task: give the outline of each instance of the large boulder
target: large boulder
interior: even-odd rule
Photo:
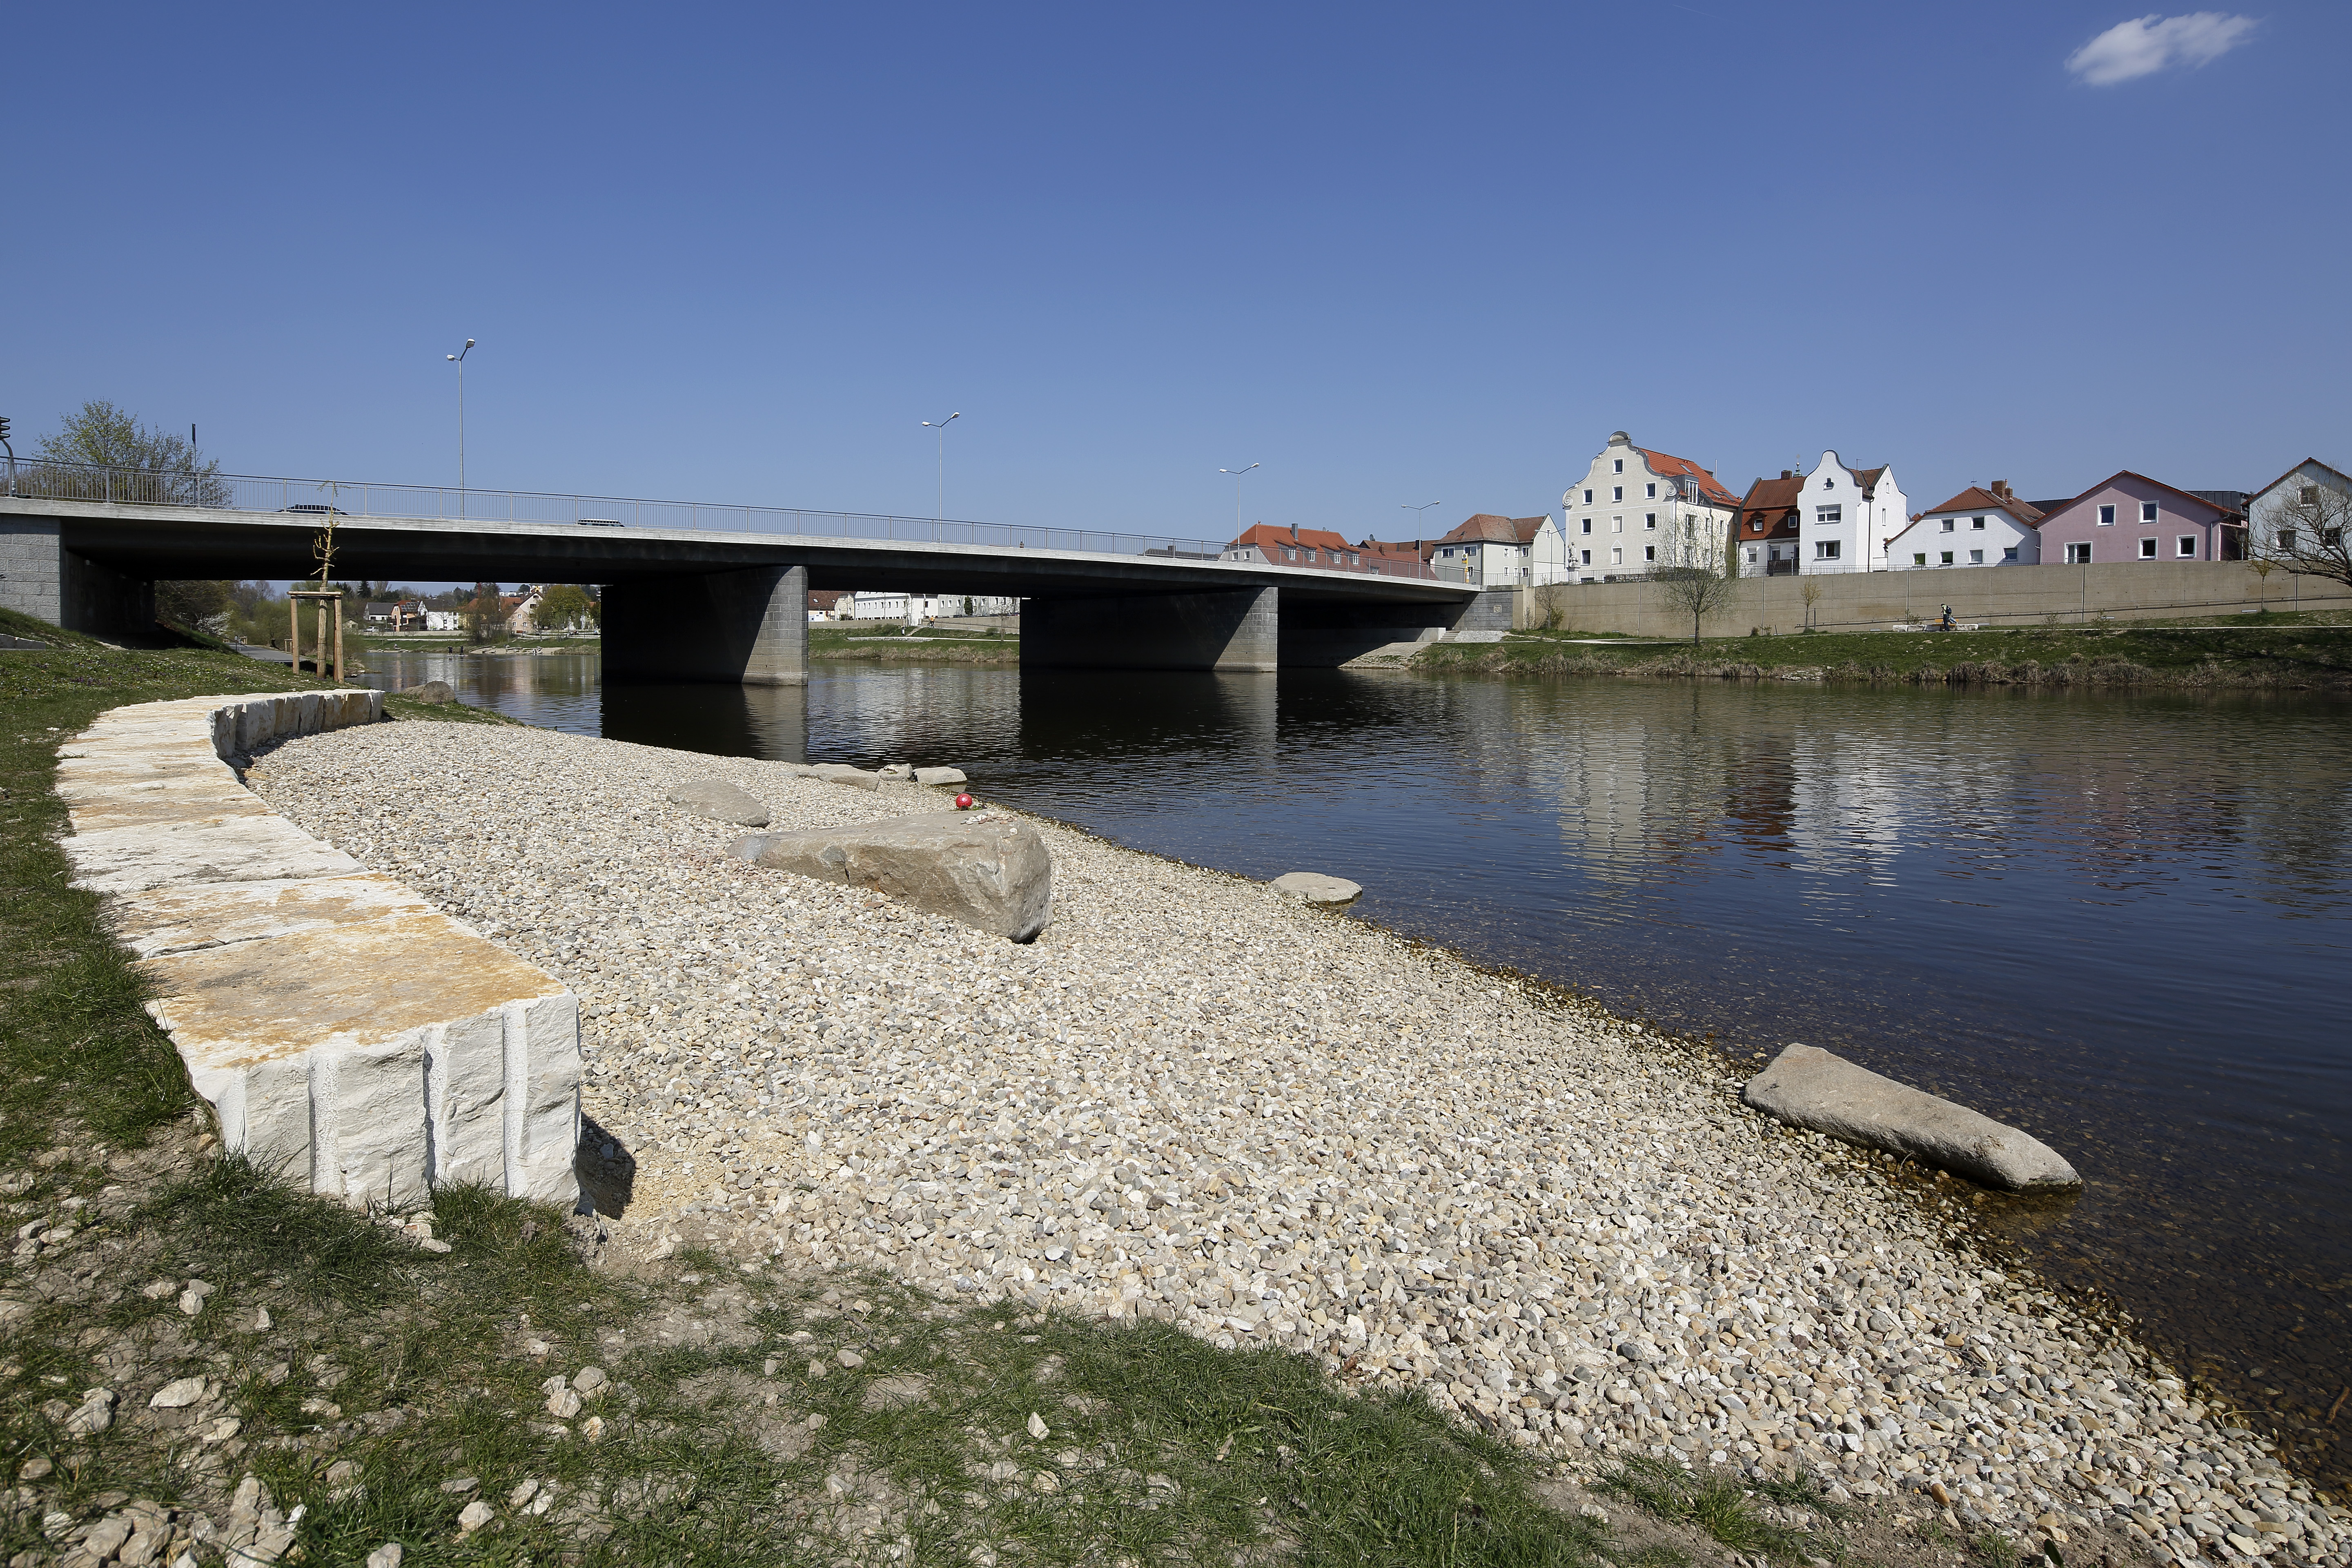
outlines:
[[[771,819],[768,808],[762,801],[726,780],[708,779],[679,784],[669,791],[666,799],[693,815],[716,821],[753,827],[765,826]]]
[[[437,705],[454,703],[457,700],[455,690],[448,682],[437,679],[400,689],[397,695],[427,704]]]
[[[1052,861],[1041,837],[1027,824],[1004,813],[984,812],[909,816],[848,826],[742,837],[730,847],[730,853],[753,863],[847,886],[869,888],[1015,942],[1031,942],[1049,920]]]
[[[1920,1161],[1988,1186],[2011,1191],[2045,1191],[2080,1187],[2081,1178],[2063,1157],[2032,1136],[1948,1100],[1883,1077],[1818,1047],[1792,1044],[1745,1086],[1743,1102],[1788,1123]]]
[[[1271,885],[1277,893],[1294,900],[1318,905],[1344,905],[1360,898],[1363,890],[1360,885],[1347,879],[1313,872],[1291,872],[1274,879]]]

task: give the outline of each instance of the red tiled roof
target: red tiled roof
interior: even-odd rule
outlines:
[[[1758,479],[1752,482],[1746,497],[1737,503],[1739,509],[1736,525],[1736,536],[1742,540],[1756,540],[1796,534],[1798,503],[1806,477],[1800,474],[1775,479]]]
[[[1546,521],[1545,517],[1513,519],[1496,514],[1481,513],[1474,515],[1441,539],[1439,543],[1492,542],[1528,544]]]
[[[1971,486],[1939,506],[1928,509],[1916,516],[1921,517],[1948,513],[2000,510],[2011,515],[2022,525],[2030,527],[2037,525],[2044,513],[2029,503],[2012,497],[2004,498],[1982,487]]]
[[[1422,540],[1385,542],[1367,538],[1358,547],[1364,554],[1387,558],[1429,560],[1433,552],[1434,542]]]
[[[1643,455],[1652,468],[1664,476],[1673,478],[1689,477],[1696,479],[1698,488],[1705,499],[1726,507],[1738,506],[1738,500],[1710,474],[1688,459],[1647,448],[1634,447]]]
[[[1225,548],[1236,549],[1250,545],[1262,547],[1309,547],[1344,552],[1355,549],[1340,534],[1330,531],[1289,528],[1257,523],[1230,542]]]

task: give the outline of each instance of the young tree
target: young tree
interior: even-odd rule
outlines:
[[[105,400],[92,400],[76,413],[61,416],[59,431],[43,438],[36,453],[40,464],[34,476],[46,493],[59,499],[112,499],[226,508],[231,497],[228,484],[220,477],[218,461],[203,462],[193,446],[179,436],[144,427],[133,416]]]
[[[2282,488],[2251,520],[2250,563],[2272,563],[2294,576],[2313,575],[2352,586],[2352,496],[2326,483],[2298,483]]]
[[[1729,606],[1737,592],[1738,581],[1731,559],[1712,537],[1706,536],[1690,519],[1684,520],[1679,530],[1669,533],[1661,548],[1666,563],[1652,572],[1650,579],[1659,586],[1670,606],[1692,617],[1694,645],[1699,643],[1703,619]]]
[[[474,594],[465,605],[466,625],[469,640],[478,644],[485,644],[502,639],[508,631],[508,614],[501,602],[499,585],[495,583],[477,583]]]
[[[1801,580],[1800,595],[1804,605],[1805,629],[1812,629],[1814,608],[1823,591],[1822,584],[1817,577],[1807,576]]]

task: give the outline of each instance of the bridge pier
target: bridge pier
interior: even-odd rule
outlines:
[[[66,629],[110,640],[146,639],[155,635],[153,582],[120,574],[63,546],[59,521],[37,517],[0,516],[0,605]]]
[[[1105,668],[1242,671],[1273,671],[1279,659],[1279,589],[1265,587],[1194,593],[1120,595],[1080,597],[1025,598],[1022,605],[1021,661],[1024,668]]]
[[[730,682],[748,686],[801,685],[807,681],[807,568],[798,565],[625,578],[605,584],[603,595],[602,643],[603,671],[606,679]]]

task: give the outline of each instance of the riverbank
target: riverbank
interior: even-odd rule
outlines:
[[[1285,1347],[1370,1386],[1414,1390],[1523,1447],[1587,1469],[1630,1452],[1767,1473],[1797,1466],[1918,1523],[1951,1509],[1952,1525],[2116,1527],[2181,1552],[2340,1555],[2345,1524],[2147,1358],[2052,1295],[1970,1253],[1957,1201],[1932,1214],[1873,1161],[1752,1116],[1722,1066],[1646,1039],[1638,1027],[1351,922],[1281,903],[1262,886],[1136,854],[1043,822],[1058,867],[1056,923],[1034,947],[1016,949],[869,897],[744,865],[723,853],[734,831],[664,805],[671,782],[722,776],[763,796],[786,827],[939,806],[912,788],[895,799],[801,780],[781,766],[526,731],[431,737],[352,731],[281,747],[253,776],[274,807],[565,978],[585,998],[598,1187],[619,1245],[645,1256],[705,1244],[746,1265],[866,1267],[955,1296],[1011,1300],[1116,1321],[1160,1318],[1213,1344]]]
[[[1063,1561],[1122,1553],[1141,1564],[1238,1560],[1275,1534],[1318,1558],[1538,1562],[1604,1568],[1627,1538],[1572,1511],[1584,1494],[1538,1478],[1526,1457],[1407,1396],[1350,1394],[1278,1351],[1220,1352],[1159,1322],[1117,1323],[929,1296],[855,1270],[745,1270],[693,1246],[656,1261],[622,1255],[598,1221],[474,1190],[449,1190],[400,1229],[298,1192],[220,1152],[172,1047],[140,1007],[144,990],[93,896],[72,889],[58,844],[65,812],[52,787],[56,750],[108,709],[142,701],[321,684],[215,650],[125,651],[1,614],[0,630],[43,645],[0,652],[0,1208],[17,1240],[0,1268],[0,1559],[26,1566],[104,1561],[383,1562],[391,1543],[428,1558],[607,1562]],[[1787,1559],[1871,1538],[1817,1514],[1786,1524],[1742,1500],[1728,1517],[1746,1545]],[[400,750],[484,733],[442,721],[377,726]],[[443,720],[446,710],[391,704],[409,719]]]
[[[940,662],[967,665],[1019,665],[1020,641],[1018,635],[961,631],[923,632],[908,635],[883,623],[855,624],[810,626],[808,652],[810,658],[896,662]]]
[[[1696,644],[1590,637],[1571,630],[1512,633],[1498,644],[1432,644],[1411,660],[1414,669],[1506,673],[2075,688],[2258,689],[2352,692],[2352,627],[2306,623],[2285,625],[2153,626],[2145,623],[2086,627],[1990,628],[1974,632],[1874,632],[1704,638]]]

